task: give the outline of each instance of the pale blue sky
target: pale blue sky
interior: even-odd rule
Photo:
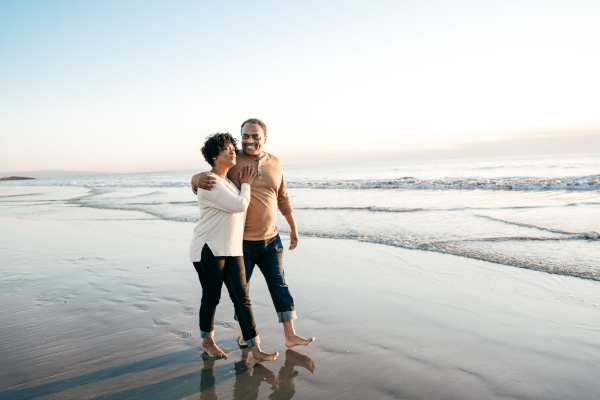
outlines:
[[[3,1],[0,5],[0,171],[39,169],[140,170],[191,168],[202,163],[198,151],[205,136],[216,131],[238,132],[240,121],[257,115],[270,126],[269,149],[290,159],[310,159],[310,154],[385,153],[447,149],[475,142],[506,141],[551,135],[564,141],[567,134],[595,135],[600,127],[598,108],[600,57],[600,3],[593,1],[367,1],[212,2],[198,1]]]

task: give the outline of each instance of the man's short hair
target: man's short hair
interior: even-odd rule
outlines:
[[[207,138],[201,150],[204,157],[207,162],[213,167],[215,159],[222,150],[230,143],[234,146],[236,152],[238,151],[236,139],[230,134],[227,132],[225,133],[217,133],[212,135]]]
[[[265,135],[266,138],[267,134],[267,128],[265,123],[261,120],[257,118],[251,118],[249,119],[248,119],[241,124],[241,130],[243,129],[244,125],[249,124],[255,124],[259,125],[262,129]]]

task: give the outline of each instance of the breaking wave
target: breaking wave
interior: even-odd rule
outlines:
[[[401,189],[424,190],[483,190],[538,191],[600,191],[600,175],[592,175],[588,176],[578,176],[558,178],[518,177],[486,178],[459,178],[423,179],[412,177],[402,177],[394,179],[364,179],[342,180],[288,180],[288,187],[293,188],[324,189],[352,189],[356,190],[375,189]]]

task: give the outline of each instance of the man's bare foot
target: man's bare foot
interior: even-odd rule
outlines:
[[[252,354],[254,359],[258,362],[264,362],[273,361],[277,359],[279,355],[279,352],[269,353],[263,351],[257,346],[252,349]]]
[[[204,352],[203,354],[203,358],[216,359],[220,359],[227,358],[228,354],[223,351],[214,341],[215,340],[209,339],[211,340],[206,340],[202,343],[201,347]]]
[[[294,334],[290,336],[286,336],[285,340],[285,344],[287,348],[291,348],[297,346],[307,346],[313,343],[316,339],[315,337],[306,338]]]

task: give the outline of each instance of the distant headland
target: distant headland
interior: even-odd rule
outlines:
[[[22,180],[31,180],[36,179],[31,177],[15,176],[9,176],[7,177],[0,177],[0,181],[5,181]]]

